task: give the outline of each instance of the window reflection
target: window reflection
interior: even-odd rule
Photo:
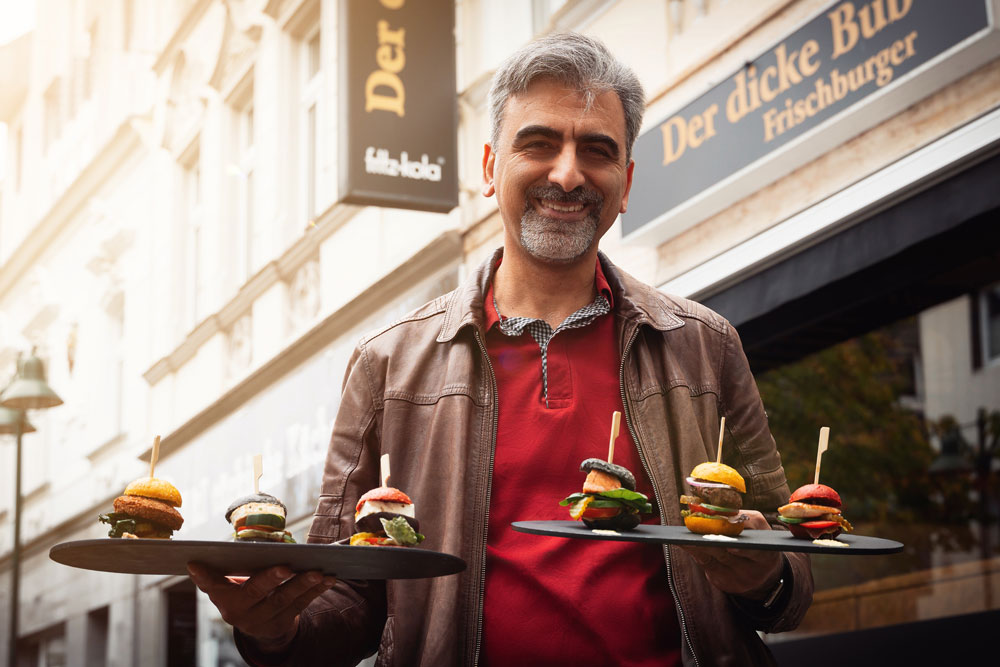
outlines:
[[[989,296],[997,296],[994,290],[957,299],[756,376],[791,489],[812,481],[818,430],[822,425],[831,426],[829,450],[824,455],[820,481],[838,490],[857,534],[898,540],[906,546],[900,555],[868,557],[813,556],[816,596],[806,619],[796,632],[769,638],[773,641],[865,629],[1000,609],[1000,591],[995,582],[1000,566],[998,443],[1000,436],[1000,366],[974,363],[974,340],[989,340],[989,331],[975,332],[975,321],[990,322]]]

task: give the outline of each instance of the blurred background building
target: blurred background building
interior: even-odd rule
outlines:
[[[792,487],[811,481],[819,426],[833,428],[822,479],[839,489],[859,533],[900,539],[904,554],[869,558],[816,557],[816,601],[800,631],[766,638],[787,664],[844,660],[844,646],[873,651],[885,644],[926,657],[935,637],[987,638],[1000,610],[997,447],[1000,424],[1000,51],[997,0],[758,0],[460,0],[444,3],[454,17],[454,88],[437,102],[457,144],[457,204],[446,213],[371,205],[347,192],[344,43],[353,28],[343,0],[36,0],[34,29],[0,46],[0,122],[7,126],[0,195],[0,384],[14,376],[17,356],[36,349],[64,406],[27,415],[38,431],[24,436],[18,666],[240,665],[228,627],[186,578],[108,574],[67,568],[48,560],[51,545],[107,534],[97,520],[129,481],[146,473],[153,436],[163,435],[156,475],[172,480],[184,495],[182,539],[229,539],[224,508],[251,488],[252,455],[263,453],[261,488],[286,500],[295,537],[305,540],[346,363],[357,339],[454,286],[501,242],[501,227],[494,201],[480,196],[481,151],[488,134],[486,95],[490,76],[503,57],[537,35],[570,29],[599,37],[638,72],[649,96],[630,211],[608,234],[602,247],[616,263],[647,283],[706,302],[737,325],[757,377]],[[7,643],[15,499],[13,437],[0,437],[0,642]],[[410,81],[409,96],[440,80]]]

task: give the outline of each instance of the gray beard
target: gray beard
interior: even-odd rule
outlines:
[[[600,212],[603,207],[603,197],[595,191],[577,188],[567,194],[556,186],[532,188],[529,192],[521,222],[520,239],[522,247],[532,256],[543,261],[559,263],[571,263],[586,254],[596,240]],[[561,203],[574,203],[593,204],[589,214],[581,222],[569,223],[547,217],[539,213],[529,202],[533,198],[549,200]]]

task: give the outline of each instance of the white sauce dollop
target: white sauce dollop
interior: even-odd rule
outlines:
[[[851,546],[846,543],[831,539],[815,539],[811,541],[816,545],[825,546],[848,547]]]

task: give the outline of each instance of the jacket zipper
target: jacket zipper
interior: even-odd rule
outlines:
[[[636,445],[644,470],[652,485],[656,496],[659,501],[659,510],[661,523],[666,524],[663,506],[663,496],[649,466],[640,441],[634,429],[625,390],[625,361],[638,332],[638,325],[633,331],[625,346],[621,359],[620,374],[620,387],[623,406],[625,413],[625,420],[631,436]],[[676,588],[673,579],[671,562],[668,548],[665,544],[662,548],[666,562],[668,585],[674,600],[684,640],[696,664],[700,665],[689,635],[684,614],[677,596]]]
[[[486,500],[483,537],[481,549],[481,564],[479,582],[479,599],[478,604],[474,653],[472,665],[478,665],[481,648],[483,616],[485,592],[486,560],[486,555],[492,480],[494,469],[495,451],[497,432],[498,410],[497,388],[494,369],[478,329],[474,327],[476,339],[489,371],[492,385],[492,434],[486,491]]]

